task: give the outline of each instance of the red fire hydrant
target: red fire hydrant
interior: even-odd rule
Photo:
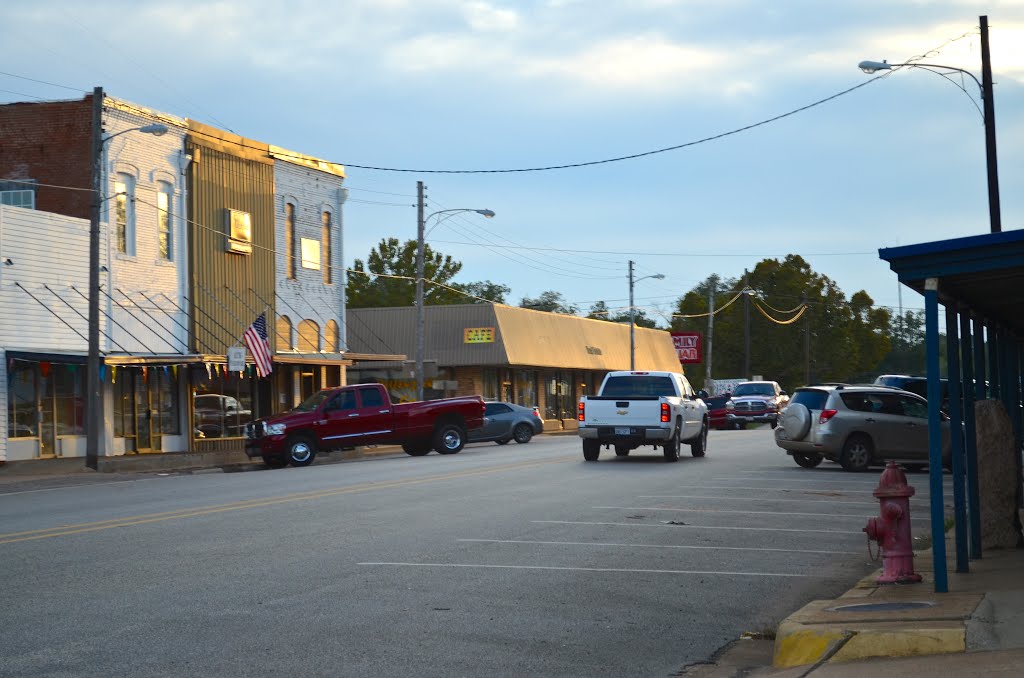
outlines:
[[[909,500],[915,493],[915,488],[908,486],[905,474],[894,462],[889,462],[880,479],[879,485],[873,493],[880,501],[880,517],[870,519],[863,531],[867,533],[868,539],[879,543],[883,561],[883,571],[876,581],[880,584],[896,583],[901,584],[921,582],[922,576],[914,572],[913,563],[913,550],[909,506]]]

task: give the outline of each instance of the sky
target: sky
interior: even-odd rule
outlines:
[[[416,181],[426,183],[427,213],[460,208],[494,210],[493,220],[469,213],[432,215],[426,224],[431,247],[462,262],[457,282],[491,281],[511,287],[508,304],[552,290],[585,313],[598,300],[615,309],[629,305],[628,261],[635,261],[635,305],[664,324],[677,299],[712,274],[735,279],[763,259],[798,254],[850,296],[864,289],[880,307],[922,309],[923,298],[900,285],[877,249],[990,232],[982,103],[974,80],[954,72],[947,80],[923,68],[903,68],[875,80],[856,67],[864,59],[954,66],[981,78],[979,15],[989,18],[1003,231],[1024,227],[1024,32],[1024,1],[779,0],[348,0],[90,1],[35,0],[0,4],[0,102],[77,98],[101,85],[109,95],[347,166],[349,197],[344,209],[344,261],[349,268],[386,237],[416,238]],[[792,300],[765,300],[777,308],[792,308]]]

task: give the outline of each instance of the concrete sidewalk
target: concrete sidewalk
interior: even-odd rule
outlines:
[[[878,585],[874,583],[881,570],[859,582],[854,588],[835,600],[812,601],[779,624],[774,641],[741,639],[731,645],[710,665],[694,667],[681,675],[708,678],[751,676],[781,678],[844,678],[858,676],[1024,676],[1024,549],[986,550],[981,558],[969,562],[969,573],[948,573],[949,593],[934,593],[931,550],[915,553],[915,568],[925,580],[917,585]],[[956,553],[951,533],[947,539],[947,554]]]

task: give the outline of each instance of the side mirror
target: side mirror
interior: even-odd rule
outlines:
[[[788,397],[789,394],[786,391],[782,390],[781,392],[780,390],[780,395]]]
[[[697,392],[697,397],[701,399],[705,399],[709,397],[709,393],[705,390],[702,389]]]

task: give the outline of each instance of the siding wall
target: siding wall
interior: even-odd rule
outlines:
[[[105,289],[127,310],[122,309],[109,298],[103,297],[105,309],[116,321],[112,328],[112,339],[132,353],[189,353],[186,313],[174,307],[186,308],[185,297],[187,280],[186,159],[184,151],[185,121],[109,99],[104,114],[104,128],[108,135],[158,122],[166,125],[170,131],[159,137],[132,130],[113,138],[104,146],[104,196],[114,196],[118,173],[125,173],[134,177],[134,254],[118,253],[113,211],[114,199],[105,200],[102,215],[108,246],[101,254],[110,273]],[[159,252],[157,196],[161,183],[169,184],[174,191],[171,202],[172,256],[170,261],[162,259]],[[118,346],[101,336],[101,347],[103,351],[120,352]]]
[[[193,159],[189,166],[188,200],[190,221],[189,254],[190,278],[189,297],[195,309],[191,323],[197,338],[195,349],[201,353],[224,354],[227,348],[239,343],[245,330],[266,304],[275,304],[274,261],[275,232],[273,163],[269,156],[269,146],[194,122],[189,120],[189,134],[186,140],[186,149]],[[227,208],[248,212],[251,216],[253,250],[251,254],[234,254],[226,251],[228,229],[225,214]],[[268,315],[268,337],[272,351],[276,345],[273,307]]]
[[[326,328],[328,320],[334,320],[339,326],[339,341],[344,351],[344,297],[345,279],[342,246],[342,221],[340,197],[343,177],[277,159],[274,165],[275,197],[275,264],[277,303],[277,314],[288,316],[292,326],[291,344],[278,345],[276,350],[284,352],[297,345],[299,323],[306,319],[314,321],[319,327],[321,348],[327,351]],[[301,267],[301,238],[313,239],[322,243],[322,215],[324,211],[330,212],[332,221],[332,284],[324,284],[324,271]],[[290,202],[295,205],[296,245],[299,255],[296,265],[296,279],[287,278],[286,226],[286,206]]]
[[[87,354],[88,318],[87,300],[71,289],[72,285],[86,295],[88,288],[88,221],[56,214],[0,205],[0,317],[6,320],[0,324],[0,374],[2,378],[0,392],[0,461],[33,457],[34,449],[13,454],[8,445],[7,370],[7,350],[70,352],[82,355]],[[64,322],[27,294],[25,289],[60,316]],[[101,332],[107,330],[107,320],[100,315]],[[11,259],[11,266],[3,263]]]

